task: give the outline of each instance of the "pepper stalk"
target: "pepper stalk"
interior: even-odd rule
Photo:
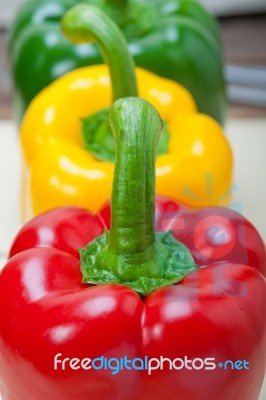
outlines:
[[[97,7],[85,4],[81,4],[74,7],[66,13],[62,20],[62,30],[69,40],[75,43],[86,43],[94,41],[99,48],[110,72],[113,99],[113,103],[118,99],[126,97],[134,97],[138,96],[138,91],[136,78],[134,61],[129,51],[127,42],[117,25],[113,22],[111,18]],[[84,147],[99,160],[114,162],[115,158],[115,143],[111,131],[108,118],[110,108],[106,108],[88,117],[83,119],[82,135]],[[159,154],[167,153],[169,134],[165,127],[158,149]],[[128,5],[128,2],[123,2]]]
[[[113,92],[113,101],[125,97],[138,95],[138,91],[137,87],[134,62],[129,52],[127,43],[118,26],[103,12],[98,8],[94,6],[84,4],[80,4],[66,13],[62,20],[62,29],[65,35],[73,42],[79,44],[95,41],[101,52],[105,62],[109,68]]]
[[[110,112],[110,123],[116,143],[116,159],[111,202],[111,230],[106,232],[80,251],[83,282],[96,284],[117,283],[127,285],[142,295],[147,295],[158,288],[173,284],[181,280],[188,274],[197,268],[191,254],[187,248],[175,239],[170,232],[162,233],[155,233],[154,223],[155,207],[155,166],[158,141],[163,128],[163,124],[158,113],[152,105],[140,98],[126,98],[115,101]]]

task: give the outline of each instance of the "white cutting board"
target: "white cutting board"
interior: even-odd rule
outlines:
[[[226,131],[235,155],[235,182],[238,188],[234,195],[234,203],[238,203],[244,215],[254,223],[266,242],[266,214],[265,210],[266,200],[266,157],[265,153],[266,147],[266,119],[245,119],[241,120],[233,120],[229,121]],[[0,121],[0,266],[4,264],[5,257],[13,237],[21,225],[19,210],[19,196],[20,156],[18,138],[15,126],[11,121]],[[266,382],[265,380],[264,388],[259,400],[266,400]]]

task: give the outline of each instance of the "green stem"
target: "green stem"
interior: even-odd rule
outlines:
[[[116,101],[111,108],[110,117],[110,123],[116,142],[116,164],[113,183],[111,206],[111,232],[107,231],[96,239],[85,248],[80,250],[83,282],[98,284],[118,283],[126,285],[141,294],[146,295],[161,287],[173,284],[181,280],[189,273],[197,268],[191,254],[185,246],[175,240],[170,232],[154,233],[155,177],[155,165],[157,145],[163,125],[158,113],[148,102],[139,98],[125,98]]]
[[[114,175],[111,205],[111,227],[109,248],[113,251],[119,254],[132,254],[141,253],[155,242],[154,220],[155,184],[155,166],[158,142],[163,126],[161,119],[157,111],[146,102],[136,98],[131,98],[124,101],[116,102],[112,108],[110,114],[110,123],[116,142],[116,163]]]
[[[117,99],[129,96],[137,96],[138,94],[135,72],[135,68],[133,60],[129,52],[127,43],[116,24],[103,12],[97,7],[85,4],[81,4],[74,7],[66,13],[62,20],[62,29],[66,36],[72,41],[76,43],[85,43],[95,41],[99,47],[103,56],[104,60],[109,67],[112,84],[113,94],[113,102]]]

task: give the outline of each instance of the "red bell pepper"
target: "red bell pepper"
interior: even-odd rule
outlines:
[[[134,400],[160,400],[164,397],[171,400],[257,400],[265,373],[266,326],[265,322],[266,282],[262,273],[265,269],[265,249],[259,234],[249,222],[235,212],[218,207],[199,210],[188,210],[166,199],[158,198],[156,226],[165,232],[154,232],[155,165],[156,146],[162,126],[157,111],[143,100],[132,98],[116,101],[111,110],[110,121],[117,144],[117,157],[111,204],[112,211],[110,232],[106,230],[104,218],[108,224],[108,206],[100,216],[78,208],[61,208],[46,212],[31,221],[18,233],[10,252],[11,257],[0,276],[0,371],[3,400]],[[190,248],[199,268],[188,249],[173,237],[181,238]]]

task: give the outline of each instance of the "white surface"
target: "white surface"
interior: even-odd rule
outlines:
[[[254,223],[266,242],[266,214],[265,210],[266,198],[266,181],[265,177],[266,171],[266,157],[265,153],[266,145],[266,119],[260,120],[247,120],[234,120],[230,121],[226,130],[235,155],[235,182],[238,188],[234,195],[233,202],[239,205],[244,215]],[[0,195],[0,266],[4,264],[4,259],[13,237],[21,225],[19,214],[19,180],[20,170],[18,138],[14,124],[2,121],[0,124],[0,186],[1,190]],[[260,399],[261,400],[266,400],[266,381]]]
[[[235,163],[235,182],[237,186],[237,190],[234,195],[233,202],[239,204],[241,208],[241,212],[254,224],[266,243],[266,214],[265,210],[266,200],[266,158],[265,154],[266,146],[266,119],[241,119],[229,121],[226,131],[234,153]]]
[[[9,247],[12,239],[20,226],[20,216],[18,204],[19,204],[19,173],[20,169],[18,137],[15,127],[11,122],[0,122],[0,257],[7,253]]]

